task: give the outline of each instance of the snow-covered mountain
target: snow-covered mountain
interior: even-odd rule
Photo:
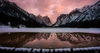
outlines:
[[[48,26],[49,23],[44,24],[46,23],[44,22],[46,21],[42,22],[44,20],[40,19],[38,19],[42,17],[36,16],[33,14],[31,14],[27,12],[19,7],[14,3],[12,2],[7,1],[9,0],[0,0],[0,25],[10,25],[12,27],[16,27],[20,25],[23,25],[27,27],[43,27]],[[37,18],[37,17],[38,17],[39,18]],[[49,18],[48,17],[48,19],[49,19]]]
[[[78,16],[79,14],[80,16],[81,11],[80,13],[79,9],[76,9],[74,10],[68,14],[62,14],[57,18],[57,22],[53,25],[56,26],[58,26],[63,25],[67,23],[69,23],[73,21],[74,21],[74,18],[75,20]]]
[[[91,5],[91,6],[85,6],[82,8],[81,9],[78,9],[77,8],[68,14],[62,14],[58,17],[57,22],[53,26],[61,26],[61,27],[82,27],[83,26],[83,27],[100,27],[99,21],[100,22],[100,1],[98,1],[97,3],[94,4],[94,5]],[[92,23],[92,24],[91,23]],[[95,24],[96,23],[96,24]],[[87,25],[87,26],[86,25]],[[95,25],[95,26],[94,26]]]
[[[75,20],[76,22],[83,21],[88,21],[96,19],[100,19],[100,1],[97,2],[97,3],[91,6],[86,7],[85,10],[86,11],[83,11],[81,15],[76,19]],[[84,10],[84,8],[81,10],[80,11]]]

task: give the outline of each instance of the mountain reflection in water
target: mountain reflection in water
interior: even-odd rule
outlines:
[[[21,47],[36,48],[70,48],[85,47],[91,47],[100,46],[100,34],[86,33],[0,33],[0,46],[9,47]]]

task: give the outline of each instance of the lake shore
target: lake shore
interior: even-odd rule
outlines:
[[[67,33],[72,32],[77,32],[90,33],[100,33],[100,28],[18,28],[20,29],[16,28],[0,28],[0,33],[9,32],[69,32]]]

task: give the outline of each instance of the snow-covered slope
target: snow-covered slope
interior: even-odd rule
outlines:
[[[86,10],[81,13],[83,14],[79,15],[80,16],[76,19],[75,20],[76,22],[83,21],[88,21],[96,19],[100,19],[100,1],[97,2],[97,3],[91,6],[89,6],[85,8]]]
[[[89,6],[84,6],[83,8],[79,9],[77,9],[77,8],[68,14],[60,15],[57,20],[57,22],[52,26],[63,26],[61,27],[66,26],[76,24],[77,26],[77,22],[79,26],[80,22],[88,22],[88,21],[92,23],[93,22],[98,21],[96,23],[100,21],[100,1],[99,1],[93,5]],[[91,27],[93,27],[92,25]],[[72,26],[72,27],[73,27],[74,26]],[[71,26],[70,26],[70,27],[71,27]]]
[[[53,25],[56,26],[63,25],[67,23],[69,23],[75,20],[78,16],[79,15],[82,13],[78,10],[80,9],[76,9],[74,10],[68,14],[62,14],[58,17],[57,22]]]

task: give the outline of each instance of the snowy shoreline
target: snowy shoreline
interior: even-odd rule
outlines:
[[[30,53],[30,52],[34,52],[33,53],[37,51],[37,52],[41,52],[39,51],[42,50],[43,53],[46,52],[50,52],[48,51],[52,52],[56,51],[54,52],[60,52],[58,51],[62,52],[63,51],[68,52],[66,51],[71,52],[73,49],[74,53],[76,51],[83,51],[96,50],[100,50],[100,49],[99,45],[98,47],[91,47],[79,48],[73,48],[71,51],[71,48],[63,48],[53,49],[39,49],[33,48],[35,49],[29,48],[21,48],[9,47],[0,47],[0,49],[7,51],[6,50],[14,51],[12,50],[17,51],[24,51],[25,52],[26,51]]]
[[[53,32],[69,32],[67,33],[72,32],[77,32],[90,33],[100,33],[100,28],[19,28],[21,29],[15,28],[0,28],[0,33],[9,32],[48,32],[52,33]]]

